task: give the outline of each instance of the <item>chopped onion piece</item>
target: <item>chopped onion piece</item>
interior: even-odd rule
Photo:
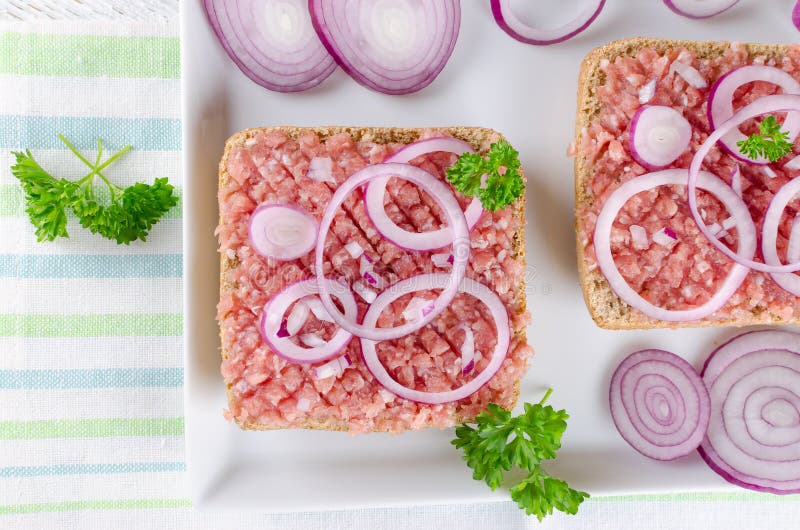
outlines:
[[[793,170],[800,170],[800,155],[793,157],[790,161],[783,165],[784,169]]]
[[[337,377],[341,376],[346,368],[352,366],[352,362],[348,354],[346,354],[337,358],[333,359],[322,365],[312,369],[312,374],[313,378],[318,380],[330,377]]]
[[[666,247],[670,247],[677,243],[677,237],[675,233],[670,228],[666,227],[653,234],[652,238],[655,243]]]
[[[302,397],[297,400],[296,408],[301,411],[306,412],[310,410],[311,406],[311,401],[306,398]]]
[[[311,309],[301,300],[295,304],[286,321],[286,329],[290,336],[295,335],[303,326],[307,320]]]
[[[457,328],[464,331],[465,337],[461,347],[461,357],[462,373],[469,373],[474,367],[475,348],[474,334],[471,328],[464,323]]]
[[[317,348],[323,346],[328,342],[321,337],[315,333],[309,333],[298,336],[301,343],[310,348]]]
[[[765,174],[768,178],[773,179],[777,177],[777,175],[773,169],[768,166],[763,166],[762,169]]]
[[[336,182],[333,176],[333,163],[330,157],[313,157],[310,162],[308,170],[306,174],[307,177],[313,180],[323,182],[330,182],[334,183]]]
[[[304,302],[310,309],[317,319],[328,322],[334,322],[320,300],[314,296],[310,296],[303,299]]]
[[[677,60],[672,63],[669,72],[672,73],[677,72],[689,85],[697,89],[702,89],[708,87],[708,82],[697,69],[690,65]]]
[[[362,247],[355,241],[349,241],[344,247],[348,253],[353,259],[357,259],[363,255],[364,251]]]
[[[382,387],[378,389],[378,392],[382,399],[383,399],[384,403],[388,403],[393,402],[396,398],[396,396],[392,393],[385,389],[385,388]]]
[[[642,227],[638,225],[631,225],[629,228],[634,248],[638,250],[643,250],[649,248],[649,242],[646,230]]]
[[[432,311],[434,307],[434,301],[425,298],[414,296],[409,302],[402,313],[402,315],[407,322],[412,322],[421,319]]]
[[[359,295],[362,299],[368,303],[372,303],[377,296],[377,292],[369,287],[365,285],[360,281],[353,282],[352,288],[355,293]]]
[[[647,83],[640,88],[638,93],[639,99],[640,104],[644,105],[648,103],[652,100],[655,95],[657,87],[658,79],[652,79]]]
[[[287,320],[283,319],[280,326],[278,332],[277,330],[276,336],[279,338],[284,338],[288,337],[292,335],[288,330]]]
[[[446,253],[439,253],[431,255],[431,260],[436,267],[446,268],[452,266],[453,260],[452,254]]]
[[[735,164],[735,167],[731,177],[731,187],[737,194],[740,198],[743,197],[742,179],[741,172],[739,164]]]

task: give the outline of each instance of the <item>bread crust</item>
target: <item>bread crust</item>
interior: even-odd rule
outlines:
[[[649,318],[620,299],[611,289],[603,274],[598,269],[588,270],[584,246],[577,236],[576,243],[579,275],[586,304],[593,319],[602,329],[640,329],[694,327],[744,326],[770,324],[800,324],[800,319],[788,321],[780,316],[771,314],[769,321],[765,321],[761,310],[757,308],[749,317],[715,321],[704,319],[688,322],[668,322]],[[685,48],[696,53],[698,57],[706,59],[718,59],[732,44],[725,41],[694,41],[657,39],[637,37],[615,41],[595,49],[586,56],[582,63],[579,75],[575,139],[578,144],[583,130],[588,127],[601,110],[601,105],[596,96],[596,89],[604,82],[604,75],[599,66],[603,59],[611,61],[621,56],[634,56],[639,50],[649,47],[661,53],[678,48]],[[578,213],[581,207],[591,206],[593,198],[588,188],[594,175],[590,162],[578,154],[574,161],[575,187],[575,232],[579,233]],[[787,45],[743,44],[750,56],[764,56],[770,58],[779,58],[787,53]]]
[[[298,127],[290,126],[274,126],[246,129],[233,135],[226,141],[223,155],[219,163],[218,184],[220,190],[232,179],[227,170],[227,161],[231,151],[261,133],[268,133],[274,131],[282,131],[294,140],[307,133],[316,134],[323,142],[335,134],[348,133],[355,142],[368,141],[380,144],[409,144],[417,141],[425,130],[433,130],[447,132],[453,137],[468,142],[477,152],[486,153],[491,144],[504,137],[494,129],[466,126],[446,127],[411,128],[362,127],[346,126]],[[525,197],[524,194],[511,205],[515,217],[521,220],[520,227],[512,237],[511,255],[524,265],[526,259],[525,236]],[[231,259],[222,251],[220,257],[220,298],[226,293],[234,290],[238,287],[228,279],[228,272],[236,266],[236,258]],[[348,431],[346,422],[333,420],[322,422],[306,419],[300,428],[318,430]],[[516,299],[517,303],[516,310],[519,315],[527,310],[526,301],[525,279],[524,274],[517,288]],[[244,430],[278,430],[286,427],[252,422],[242,423],[237,418],[236,423]],[[523,342],[527,342],[526,326],[513,329],[514,336]],[[462,416],[457,408],[453,418],[455,424],[471,419]],[[515,404],[518,399],[520,391],[520,381],[516,381],[513,392]],[[227,395],[229,404],[233,399],[231,385],[227,383]],[[223,360],[227,359],[228,353],[223,346],[221,352]],[[527,179],[521,169],[522,178],[527,184]],[[224,330],[220,322],[220,337]],[[221,205],[219,223],[222,224]]]

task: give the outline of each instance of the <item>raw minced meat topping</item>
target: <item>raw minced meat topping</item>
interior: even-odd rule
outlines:
[[[648,104],[668,106],[680,112],[693,128],[690,146],[669,168],[688,168],[695,153],[711,132],[707,112],[708,93],[717,79],[734,68],[750,64],[764,64],[782,69],[800,82],[800,45],[791,45],[781,60],[749,55],[745,46],[734,43],[717,59],[698,58],[692,51],[678,48],[663,54],[646,47],[634,55],[600,63],[605,80],[595,91],[601,107],[590,126],[581,131],[572,152],[586,158],[594,173],[584,191],[591,199],[577,209],[578,235],[590,270],[597,268],[593,239],[596,220],[607,198],[623,183],[649,172],[634,160],[629,148],[629,132],[632,117],[643,104],[638,97],[641,88],[656,79],[655,93]],[[699,230],[689,210],[684,186],[663,186],[634,195],[618,213],[611,235],[612,254],[620,272],[627,282],[649,302],[667,309],[687,309],[703,304],[719,289],[731,266],[731,261],[712,246]],[[765,274],[752,271],[724,307],[708,317],[707,321],[727,321],[740,318],[791,319],[800,317],[800,299],[782,289]],[[760,233],[764,213],[775,192],[799,173],[781,167],[789,157],[766,168],[740,162],[742,196]],[[729,215],[722,203],[708,193],[698,191],[699,209],[707,225],[719,227],[721,240],[735,251],[737,243],[736,229],[723,230]],[[705,160],[703,168],[730,184],[737,161],[719,146],[715,146]],[[766,95],[780,93],[781,89],[774,84],[758,81],[741,86],[734,94],[733,107],[738,109]],[[788,235],[799,204],[792,202],[784,214],[778,237],[779,256],[785,260]],[[708,81],[708,88],[694,88],[671,67],[675,61],[692,66]],[[752,120],[741,127],[747,135],[757,131],[757,122]]]
[[[248,220],[257,206],[268,202],[299,206],[319,220],[338,185],[364,166],[382,161],[401,146],[353,141],[349,134],[337,134],[322,142],[315,133],[304,133],[295,140],[282,131],[261,132],[230,152],[226,162],[230,179],[219,188],[221,222],[218,231],[221,252],[230,259],[231,266],[222,280],[233,287],[221,297],[218,310],[225,356],[221,369],[230,392],[228,416],[240,423],[279,427],[333,426],[357,433],[375,431],[399,432],[431,425],[449,428],[458,417],[471,418],[490,402],[509,407],[515,400],[516,383],[523,375],[532,351],[517,330],[524,330],[529,318],[524,306],[524,294],[519,291],[523,276],[523,262],[512,254],[514,236],[522,221],[508,208],[495,212],[485,212],[471,232],[471,253],[466,276],[482,283],[496,293],[508,309],[512,338],[508,354],[497,374],[478,392],[459,402],[441,405],[418,404],[392,395],[379,385],[361,361],[358,339],[352,340],[344,352],[353,364],[345,369],[320,374],[314,370],[325,362],[312,365],[289,362],[272,352],[260,335],[259,322],[264,304],[289,284],[313,277],[314,251],[294,261],[279,261],[258,255],[248,243]],[[485,306],[471,295],[461,293],[429,326],[400,339],[378,343],[378,356],[392,377],[403,385],[427,392],[445,391],[461,386],[487,365],[496,340],[495,325]],[[447,272],[448,263],[433,264],[432,254],[449,251],[413,252],[403,250],[382,237],[372,225],[358,192],[353,192],[338,210],[326,239],[324,275],[352,284],[360,280],[359,259],[353,258],[346,245],[354,241],[374,262],[374,271],[389,283],[427,272]],[[385,198],[386,213],[399,226],[410,231],[426,231],[447,225],[444,216],[432,198],[410,183],[391,178]],[[436,152],[411,162],[444,180],[444,169],[455,161],[455,155]],[[462,322],[474,331],[476,360],[475,369],[464,375],[461,364]],[[404,324],[402,314],[413,294],[401,296],[383,312],[377,325],[386,327]],[[337,328],[311,314],[296,337],[312,334],[327,340]],[[331,159],[334,182],[311,179],[306,173],[313,158]],[[356,293],[360,321],[369,305]],[[433,299],[437,293],[421,291],[412,296]],[[455,194],[465,209],[471,199]],[[442,132],[428,131],[422,137],[441,136]]]

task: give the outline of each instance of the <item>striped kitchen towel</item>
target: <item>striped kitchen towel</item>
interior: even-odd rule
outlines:
[[[722,495],[696,494],[594,499],[584,504],[578,517],[553,516],[540,525],[509,502],[458,506],[436,506],[275,515],[195,512],[186,496],[182,407],[181,209],[179,205],[154,229],[147,243],[120,246],[87,233],[70,220],[71,239],[37,244],[25,215],[22,195],[9,170],[12,150],[29,148],[47,170],[72,179],[84,174],[84,166],[55,139],[60,132],[91,155],[98,135],[110,150],[131,143],[134,149],[107,172],[117,182],[124,185],[166,176],[180,191],[183,177],[180,166],[179,44],[176,24],[72,22],[0,25],[0,529],[129,528],[144,529],[224,529],[237,528],[410,530],[415,529],[637,529],[796,528],[800,504],[793,498],[740,493]]]

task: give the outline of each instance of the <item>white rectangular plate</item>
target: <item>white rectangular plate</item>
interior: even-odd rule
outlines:
[[[619,38],[638,36],[707,40],[736,40],[756,42],[793,42],[799,36],[788,18],[794,0],[746,1],[729,12],[708,21],[692,21],[673,14],[658,0],[610,0],[601,16],[585,34],[563,44],[546,47],[527,46],[510,38],[495,25],[487,0],[463,0],[461,35],[451,60],[435,83],[418,94],[402,97],[385,96],[362,88],[339,70],[318,88],[300,94],[274,94],[250,82],[225,55],[208,26],[199,0],[182,1],[183,128],[185,185],[184,225],[187,459],[193,500],[200,508],[278,511],[335,509],[387,505],[507,500],[507,493],[490,491],[483,483],[473,481],[458,452],[450,446],[451,430],[353,437],[341,433],[306,431],[243,432],[223,419],[225,392],[221,376],[215,307],[218,295],[218,261],[213,233],[217,220],[217,166],[226,137],[244,128],[270,125],[483,126],[502,131],[519,150],[528,179],[527,206],[528,304],[534,319],[527,333],[537,355],[522,386],[521,401],[537,401],[547,386],[555,389],[551,402],[572,414],[559,459],[548,468],[574,486],[598,495],[733,489],[693,455],[675,463],[658,463],[637,455],[617,434],[607,411],[607,387],[612,369],[625,354],[642,347],[658,347],[680,353],[697,366],[714,345],[735,333],[725,329],[656,330],[629,332],[600,330],[590,319],[579,288],[574,247],[572,161],[564,155],[573,135],[577,75],[581,59],[594,47]],[[578,0],[550,0],[552,23],[565,21],[581,5]]]

